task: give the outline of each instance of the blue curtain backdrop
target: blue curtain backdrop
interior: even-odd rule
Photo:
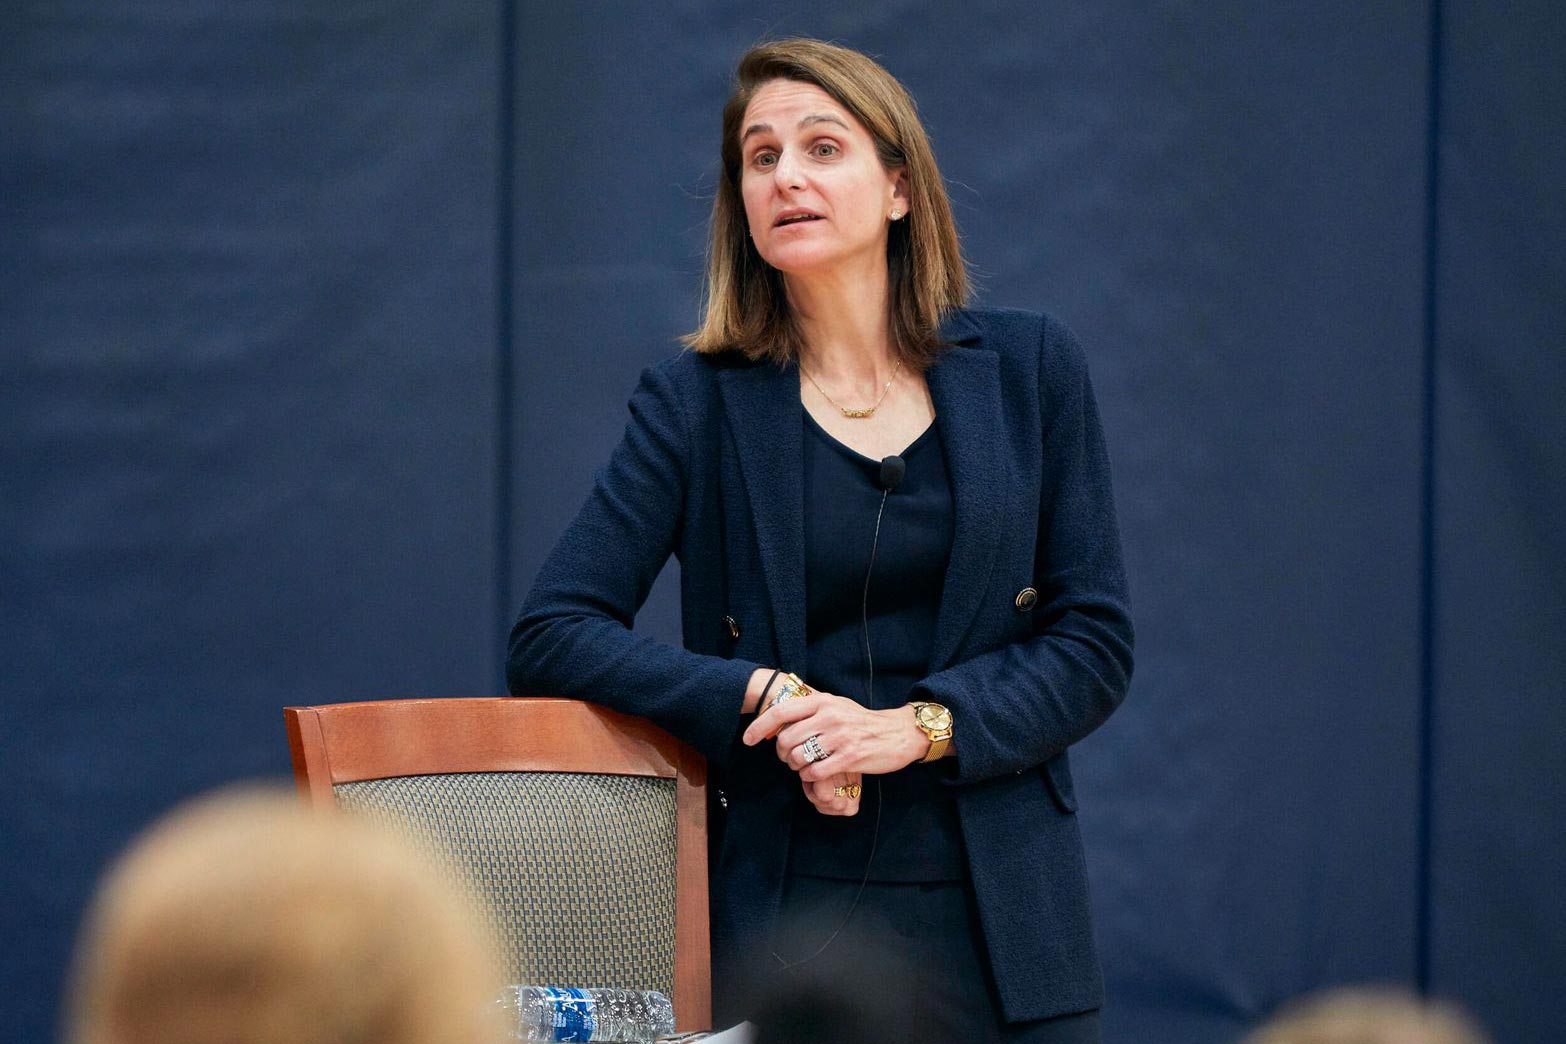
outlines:
[[[1139,625],[1138,671],[1127,706],[1079,750],[1081,810],[1110,991],[1109,1044],[1229,1042],[1291,995],[1337,982],[1396,981],[1462,1000],[1507,1043],[1559,1040],[1553,993],[1566,974],[1566,910],[1553,877],[1566,857],[1566,707],[1566,344],[1565,12],[1540,0],[1495,9],[1476,0],[1349,4],[1136,3],[826,4],[537,5],[489,2],[35,2],[0,12],[0,604],[4,1026],[11,1040],[48,1040],[80,909],[107,861],[142,825],[183,797],[230,779],[287,773],[281,706],[368,697],[498,692],[502,636],[517,601],[619,433],[635,376],[694,322],[720,109],[734,60],[751,41],[803,32],[876,53],[920,100],[987,303],[1051,309],[1087,344],[1110,441]],[[678,640],[672,564],[637,625]]]

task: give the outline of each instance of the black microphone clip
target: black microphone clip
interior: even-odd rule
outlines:
[[[888,493],[894,490],[904,477],[906,473],[906,463],[900,456],[892,455],[883,458],[880,465],[879,484]]]

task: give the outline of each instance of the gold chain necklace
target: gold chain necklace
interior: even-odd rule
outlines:
[[[831,398],[808,371],[801,365],[800,370],[827,402],[839,410],[845,418],[856,419],[865,419],[872,418],[879,407],[884,401],[903,364],[899,359],[881,394],[875,403],[867,408],[855,409],[844,407]]]

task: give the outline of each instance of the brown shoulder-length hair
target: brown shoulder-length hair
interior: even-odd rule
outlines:
[[[889,72],[861,52],[813,39],[796,38],[751,47],[738,63],[733,91],[723,110],[720,179],[712,210],[703,318],[700,328],[682,339],[695,352],[741,351],[751,358],[782,362],[799,358],[801,343],[789,310],[781,273],[763,261],[749,237],[741,191],[741,124],[752,97],[763,84],[780,78],[812,84],[824,90],[860,121],[873,137],[884,169],[905,171],[910,201],[908,216],[891,224],[887,250],[890,335],[894,353],[908,366],[923,371],[940,350],[939,326],[945,313],[967,301],[967,277],[950,203],[925,131],[909,94]]]

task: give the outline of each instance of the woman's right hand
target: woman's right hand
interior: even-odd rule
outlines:
[[[820,781],[802,781],[805,794],[820,814],[850,817],[858,813],[862,795],[853,797],[841,796],[836,793],[837,787],[862,786],[862,774],[857,772],[836,774]]]

